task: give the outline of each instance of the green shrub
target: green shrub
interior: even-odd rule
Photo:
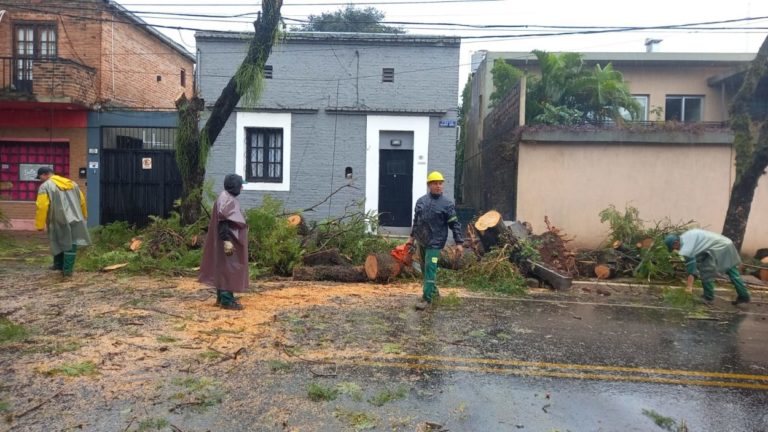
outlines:
[[[339,390],[335,388],[323,386],[323,385],[315,383],[311,383],[308,387],[308,395],[309,399],[316,402],[323,401],[330,401],[335,400],[338,396]]]
[[[476,291],[487,291],[511,295],[523,295],[528,291],[525,279],[520,273],[518,269],[509,259],[509,253],[506,247],[501,249],[495,249],[484,255],[480,261],[457,271],[438,268],[438,283],[448,286],[461,287]]]
[[[27,337],[29,333],[27,329],[23,326],[12,322],[4,317],[0,317],[0,344],[14,342],[23,340]]]
[[[294,266],[299,263],[303,252],[297,232],[297,228],[289,225],[285,216],[281,202],[269,196],[265,196],[262,206],[246,210],[246,218],[249,229],[249,253],[250,261],[274,274],[287,276],[291,274]]]

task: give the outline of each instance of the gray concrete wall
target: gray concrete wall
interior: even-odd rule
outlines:
[[[342,214],[346,207],[365,198],[366,127],[367,115],[430,115],[429,170],[441,170],[448,180],[447,193],[452,197],[455,153],[455,128],[439,128],[439,121],[445,119],[455,120],[457,115],[459,46],[389,45],[384,44],[342,43],[327,44],[288,41],[278,44],[266,64],[273,66],[273,79],[266,79],[262,95],[255,107],[238,107],[238,110],[291,112],[291,169],[290,190],[286,192],[244,191],[240,199],[245,208],[259,205],[267,194],[280,199],[288,210],[304,209],[316,204],[343,185],[351,184],[306,216],[314,220]],[[199,72],[201,93],[207,105],[212,104],[244,57],[247,39],[198,37],[197,44],[200,54]],[[235,171],[236,112],[232,114],[210,153],[206,177],[213,182],[215,191],[221,191],[224,175]],[[395,83],[382,83],[382,68],[395,68]],[[353,179],[344,178],[347,166],[353,169]],[[325,108],[347,107],[345,113]]]

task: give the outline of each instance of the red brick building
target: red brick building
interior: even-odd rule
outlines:
[[[12,220],[15,229],[29,228],[34,215],[34,204],[38,182],[33,179],[39,165],[50,165],[57,173],[75,179],[86,192],[88,112],[107,109],[168,110],[174,109],[174,101],[183,92],[190,96],[193,90],[194,56],[112,0],[5,0],[0,8],[0,211]]]

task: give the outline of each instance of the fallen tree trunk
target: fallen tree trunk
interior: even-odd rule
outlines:
[[[293,271],[293,279],[305,281],[327,281],[346,282],[350,283],[357,282],[367,282],[368,278],[362,266],[354,266],[332,265],[321,265],[310,267],[295,267]]]
[[[768,281],[768,269],[761,269],[759,273],[759,279],[763,281]],[[761,258],[761,264],[764,266],[768,266],[768,256]]]
[[[382,283],[386,283],[398,276],[401,270],[401,264],[392,257],[391,255],[383,253],[369,254],[365,262],[364,267],[368,280]]]
[[[308,254],[303,256],[302,261],[305,266],[319,266],[324,265],[328,266],[339,265],[348,265],[349,263],[341,255],[339,249],[335,248],[323,250]]]
[[[452,270],[458,270],[463,269],[477,262],[478,258],[472,249],[463,249],[460,254],[458,248],[448,247],[442,250],[438,262],[439,267]]]
[[[486,253],[492,248],[498,246],[504,241],[503,235],[506,230],[502,216],[498,211],[491,210],[478,218],[474,225],[479,237],[481,243]]]

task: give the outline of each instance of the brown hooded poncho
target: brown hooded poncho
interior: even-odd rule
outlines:
[[[236,196],[239,192],[242,180],[239,176],[235,176],[238,182],[236,191],[230,183],[235,183],[228,175],[225,181],[225,190],[220,193],[213,207],[200,269],[199,281],[222,291],[239,292],[245,292],[249,285],[248,250],[248,228]],[[231,240],[234,245],[234,254],[228,257],[224,252],[223,242],[218,233],[219,221],[226,221],[232,236]]]

